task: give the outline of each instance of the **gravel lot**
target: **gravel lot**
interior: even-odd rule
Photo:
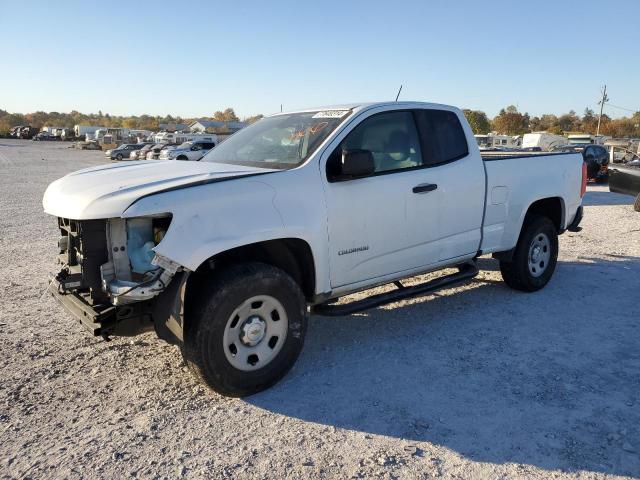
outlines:
[[[560,260],[553,281],[542,291],[531,295],[510,291],[501,281],[495,260],[481,259],[482,274],[470,284],[351,317],[337,318],[312,317],[305,348],[291,374],[269,391],[242,400],[222,398],[199,385],[188,373],[177,350],[150,335],[107,342],[89,336],[44,292],[55,261],[57,234],[54,219],[42,213],[41,198],[48,183],[68,172],[104,162],[103,153],[68,149],[66,144],[0,140],[0,350],[3,356],[0,383],[0,478],[285,478],[592,478],[640,476],[640,214],[631,209],[632,198],[609,193],[606,187],[589,187],[583,232],[562,235]]]

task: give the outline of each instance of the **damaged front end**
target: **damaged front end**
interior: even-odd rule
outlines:
[[[171,215],[154,216],[128,219],[116,218],[105,220],[76,220],[57,218],[61,234],[58,259],[62,267],[51,283],[48,290],[94,334],[107,338],[112,335],[130,336],[154,329],[154,310],[157,297],[163,293],[176,275],[183,276],[180,265],[155,253],[154,249],[162,240],[171,222]]]

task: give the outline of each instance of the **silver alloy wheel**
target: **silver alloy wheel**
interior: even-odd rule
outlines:
[[[543,274],[548,266],[551,256],[551,243],[547,235],[543,233],[539,233],[534,236],[529,249],[528,258],[528,266],[530,274],[534,277],[538,277]]]
[[[227,321],[223,337],[223,348],[227,359],[233,367],[243,371],[252,371],[264,367],[273,360],[282,348],[285,341],[288,329],[288,318],[282,303],[272,296],[264,295],[257,295],[246,300],[236,308]]]

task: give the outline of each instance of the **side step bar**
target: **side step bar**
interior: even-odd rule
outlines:
[[[393,282],[398,288],[389,292],[375,295],[346,304],[337,305],[332,303],[323,303],[312,307],[312,313],[324,316],[344,316],[370,309],[386,304],[420,295],[431,293],[436,291],[471,279],[477,275],[479,270],[475,262],[458,265],[459,272],[440,277],[420,284],[408,287],[403,286],[399,281]]]

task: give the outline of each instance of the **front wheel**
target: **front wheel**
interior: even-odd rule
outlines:
[[[635,200],[634,205],[634,209],[636,212],[640,212],[640,194],[639,192]]]
[[[116,158],[117,161],[122,161],[123,157],[123,155],[121,154],[117,154],[115,158]]]
[[[552,276],[556,267],[558,251],[558,239],[556,227],[550,219],[544,216],[534,215],[527,218],[511,260],[500,262],[500,268],[503,279],[508,286],[514,289],[529,292],[533,292],[541,289],[548,283]]]
[[[287,273],[269,265],[258,263],[248,263],[231,267],[217,275],[199,292],[195,307],[187,320],[183,349],[184,359],[196,376],[218,393],[235,397],[253,394],[268,388],[282,378],[294,364],[302,348],[306,331],[307,316],[306,303],[299,286]]]

